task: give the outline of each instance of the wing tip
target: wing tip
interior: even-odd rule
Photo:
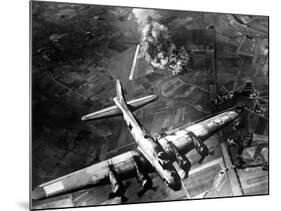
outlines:
[[[41,187],[37,187],[32,191],[31,198],[34,200],[38,200],[46,197],[46,195],[44,189]]]
[[[88,120],[88,115],[85,115],[81,117],[81,121],[85,121]]]

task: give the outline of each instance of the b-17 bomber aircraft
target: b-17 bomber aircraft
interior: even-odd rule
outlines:
[[[152,137],[138,122],[132,113],[123,95],[121,84],[118,79],[116,85],[117,96],[113,98],[116,107],[114,107],[115,113],[121,113],[127,125],[129,130],[137,145],[136,149],[132,150],[82,169],[40,185],[35,188],[32,192],[32,199],[37,200],[74,192],[80,190],[108,183],[111,183],[111,197],[124,196],[126,189],[122,181],[128,178],[135,177],[141,186],[141,192],[143,193],[147,190],[152,189],[153,183],[148,173],[156,172],[166,185],[170,188],[175,191],[181,190],[182,186],[182,178],[174,166],[175,162],[187,176],[192,164],[184,154],[195,148],[195,149],[203,158],[208,155],[209,151],[207,146],[203,142],[215,133],[227,125],[234,122],[238,119],[241,109],[232,109],[228,110],[209,118],[205,119],[185,128],[158,138]],[[81,120],[87,120],[93,116],[85,115]],[[118,107],[118,112],[115,111]]]

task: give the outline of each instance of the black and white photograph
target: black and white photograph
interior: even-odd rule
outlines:
[[[31,209],[67,208],[106,205],[188,200],[263,195],[269,195],[269,17],[264,15],[221,13],[103,5],[36,1],[30,1],[30,31],[31,47],[30,51],[31,117],[30,175],[31,179]]]

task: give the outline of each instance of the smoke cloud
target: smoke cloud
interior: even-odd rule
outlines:
[[[190,57],[183,46],[178,48],[173,42],[170,35],[167,27],[159,23],[161,16],[157,11],[148,9],[133,9],[132,13],[133,13],[135,17],[138,24],[141,35],[141,50],[140,57],[144,57],[153,67],[159,70],[170,71],[174,76],[181,73],[189,66]]]

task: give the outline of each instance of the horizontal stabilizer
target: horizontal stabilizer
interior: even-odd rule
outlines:
[[[120,109],[115,105],[114,105],[98,111],[85,115],[80,119],[83,121],[100,119],[113,116],[120,115],[121,113]],[[147,96],[131,100],[127,102],[128,105],[132,111],[134,111],[141,107],[142,107],[155,100],[159,96],[155,95],[151,95]]]
[[[116,89],[117,95],[116,99],[118,99],[118,102],[123,102],[127,104],[130,109],[130,110],[134,111],[139,108],[155,100],[159,96],[155,95],[150,95],[143,97],[131,100],[127,102],[125,101],[122,90],[121,84],[119,80],[117,80],[116,85]],[[120,109],[115,105],[114,105],[98,111],[82,116],[81,120],[83,121],[100,119],[113,116],[120,115],[121,113]]]

